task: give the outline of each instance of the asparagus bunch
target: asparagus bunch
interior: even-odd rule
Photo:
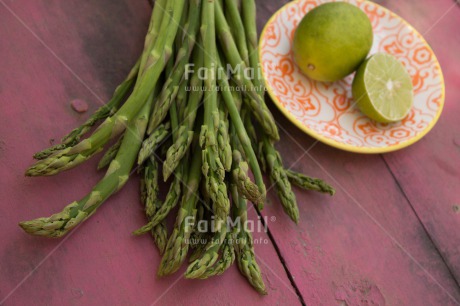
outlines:
[[[133,233],[139,235],[150,232],[162,256],[157,274],[161,277],[178,271],[190,250],[193,251],[184,277],[201,279],[222,274],[236,261],[241,272],[259,293],[267,294],[260,267],[257,263],[252,235],[247,226],[249,201],[262,210],[267,191],[261,171],[267,172],[286,212],[297,223],[299,218],[299,211],[291,183],[305,189],[334,195],[334,189],[323,181],[285,168],[275,145],[279,135],[274,119],[265,103],[263,81],[260,77],[254,0],[177,0],[173,1],[157,0],[154,6],[142,53],[126,79],[116,88],[112,98],[85,122],[62,139],[62,143],[35,154],[37,162],[26,171],[29,176],[53,175],[83,163],[112,143],[100,160],[98,170],[107,167],[106,174],[85,197],[68,205],[60,212],[49,217],[21,222],[20,226],[30,234],[49,237],[60,237],[90,217],[105,200],[122,188],[132,173],[140,173],[141,201],[145,209],[147,223]],[[175,212],[175,221],[171,234],[167,230],[167,216]],[[163,180],[170,188],[164,197],[159,191]],[[254,70],[254,78],[249,78],[242,72],[249,67]],[[87,138],[82,139],[100,120],[104,120]],[[222,73],[228,65],[232,66],[231,74]],[[211,224],[205,228],[200,227],[202,223]]]

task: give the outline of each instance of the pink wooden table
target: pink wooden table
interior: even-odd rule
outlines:
[[[48,215],[84,194],[103,175],[94,171],[97,160],[93,160],[74,170],[49,178],[25,178],[22,173],[32,161],[32,154],[83,121],[89,114],[76,114],[68,102],[76,98],[85,100],[93,111],[110,96],[113,89],[122,79],[140,51],[150,12],[148,0],[106,0],[88,1],[66,0],[0,0],[0,206],[0,305],[252,305],[257,304],[282,305],[457,305],[460,301],[460,69],[460,6],[452,0],[377,1],[402,16],[423,33],[439,58],[445,76],[447,93],[445,108],[438,124],[425,138],[407,149],[384,155],[361,155],[343,152],[318,143],[293,168],[327,179],[338,188],[334,198],[297,191],[302,222],[296,227],[283,213],[273,193],[263,214],[277,219],[269,222],[269,234],[257,234],[256,238],[266,239],[267,243],[255,245],[269,294],[262,298],[250,288],[235,266],[222,276],[204,281],[187,281],[179,273],[163,280],[154,276],[160,258],[149,237],[132,238],[130,232],[144,222],[144,216],[139,203],[137,178],[133,178],[122,191],[111,199],[85,224],[62,240],[41,239],[25,235],[17,225],[18,221]],[[271,107],[283,133],[278,147],[284,156],[286,165],[291,166],[314,141],[290,124],[275,108]],[[287,1],[258,0],[259,30],[272,14]],[[257,215],[252,209],[250,217],[256,219]]]

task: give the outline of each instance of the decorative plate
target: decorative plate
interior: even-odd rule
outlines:
[[[269,20],[262,33],[259,45],[261,65],[267,89],[273,101],[286,116],[297,126],[311,136],[331,146],[349,151],[363,153],[380,153],[394,151],[410,145],[422,138],[434,126],[442,111],[445,93],[443,75],[436,56],[424,38],[408,23],[400,17],[378,4],[361,0],[346,1],[362,9],[368,16],[372,23],[374,34],[374,42],[370,53],[385,52],[394,55],[402,62],[412,78],[414,90],[414,105],[408,116],[400,122],[388,124],[378,123],[367,118],[354,104],[351,94],[352,75],[333,83],[322,83],[311,80],[302,74],[294,62],[292,52],[292,42],[297,25],[306,13],[318,5],[331,1],[323,0],[297,0],[289,3],[283,7]]]

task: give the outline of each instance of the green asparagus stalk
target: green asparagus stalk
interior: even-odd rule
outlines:
[[[35,235],[51,237],[61,237],[67,233],[76,226],[90,217],[103,202],[114,193],[121,189],[127,181],[133,166],[147,126],[148,115],[150,111],[153,99],[153,94],[144,106],[141,111],[132,122],[123,139],[120,149],[115,158],[111,163],[104,177],[93,189],[87,196],[66,206],[63,211],[46,218],[39,218],[34,220],[21,222],[19,224],[27,233]]]
[[[188,148],[191,143],[193,139],[194,131],[188,131],[188,133],[184,133],[183,127],[179,125],[179,121],[181,122],[185,120],[184,117],[184,110],[187,97],[187,93],[185,89],[186,80],[184,79],[181,83],[179,87],[179,91],[175,101],[171,104],[170,111],[170,118],[174,117],[176,120],[173,125],[173,144],[169,146],[168,150],[166,152],[165,160],[163,164],[163,175],[164,181],[167,181],[170,176],[175,170],[181,160],[187,152]],[[185,144],[180,147],[175,152],[173,147],[175,143],[179,141],[179,137],[186,137],[185,141],[184,139]]]
[[[274,185],[284,210],[295,223],[298,223],[299,217],[299,212],[297,204],[295,195],[292,190],[291,185],[289,181],[288,176],[283,166],[280,154],[276,150],[271,142],[265,135],[263,138],[263,147],[268,168],[271,180]]]
[[[184,7],[182,17],[180,21],[180,25],[178,34],[176,36],[174,45],[176,51],[180,50],[181,47],[184,42],[185,39],[188,34],[186,30],[187,30],[187,23],[189,22],[190,18],[189,16],[190,12],[190,4],[192,4],[196,5],[198,3],[190,3],[193,1],[189,0],[184,2]],[[166,74],[169,75],[170,73]]]
[[[165,182],[176,168],[180,161],[183,157],[187,151],[193,139],[194,134],[193,131],[187,131],[187,126],[181,126],[178,132],[180,134],[179,138],[168,150],[166,154],[166,159],[164,163],[163,170],[163,174]]]
[[[331,196],[335,194],[335,189],[331,186],[320,179],[314,178],[309,177],[301,173],[296,172],[291,170],[286,170],[286,173],[291,183],[297,186],[306,190],[311,190],[319,192],[324,193],[330,194]]]
[[[194,48],[193,59],[194,72],[190,79],[189,90],[189,94],[187,104],[184,113],[184,117],[183,125],[187,126],[189,130],[193,130],[193,129],[197,115],[197,112],[202,103],[203,94],[202,87],[203,82],[199,74],[199,69],[203,67],[204,57],[204,51],[200,46],[200,48]]]
[[[229,131],[228,112],[226,111],[224,102],[220,100],[219,107],[219,123],[217,131],[217,141],[219,156],[225,170],[230,171],[232,163],[232,150],[230,144]],[[219,94],[218,96],[220,99],[221,97]]]
[[[179,120],[180,125],[179,123],[178,127],[182,124],[186,117],[185,114],[186,105],[188,100],[189,91],[188,90],[187,91],[189,82],[188,80],[184,78],[180,84],[176,99],[177,112]]]
[[[193,234],[192,232],[192,238],[191,239],[195,240],[195,244],[190,246],[191,248],[192,246],[193,250],[191,254],[189,259],[189,263],[190,263],[202,257],[206,250],[206,247],[208,242],[211,238],[208,233],[201,233]]]
[[[247,68],[247,66],[240,55],[238,49],[232,36],[230,28],[226,20],[221,7],[217,3],[216,8],[216,29],[222,49],[229,63],[235,68],[236,72],[234,80],[237,84],[243,88],[246,88],[245,92],[249,95],[250,99],[244,100],[250,103],[248,105],[255,117],[268,136],[278,141],[279,137],[278,130],[273,117],[271,113],[268,109],[260,95],[255,90],[254,83],[248,78],[244,77],[243,73]]]
[[[108,166],[110,163],[116,156],[121,145],[121,144],[123,137],[122,135],[117,141],[117,142],[110,147],[103,156],[100,160],[97,167],[98,170],[102,169]]]
[[[158,179],[159,175],[158,170],[158,162],[152,157],[147,160],[143,169],[143,176],[141,180],[141,201],[145,208],[146,215],[149,220],[154,216],[157,210],[161,207],[163,203],[159,199],[159,190]],[[167,240],[167,231],[165,222],[161,222],[151,229],[151,233],[158,248],[161,255],[164,251]]]
[[[257,187],[247,187],[246,185],[252,186],[254,184],[249,180],[248,173],[248,169],[247,165],[243,160],[241,156],[242,147],[236,132],[235,126],[233,123],[230,128],[231,134],[231,144],[234,156],[233,160],[232,171],[233,175],[230,179],[230,189],[232,201],[232,212],[233,220],[237,222],[237,226],[233,227],[233,240],[238,266],[240,271],[248,280],[253,287],[261,294],[266,294],[265,286],[263,282],[259,266],[256,262],[252,240],[252,236],[247,227],[247,199],[251,200],[251,191],[248,196],[245,190],[250,190]],[[244,119],[246,113],[243,108],[242,113]],[[241,102],[236,104],[237,108],[241,107]]]
[[[158,163],[153,156],[145,162],[145,165],[142,170],[143,175],[141,179],[141,201],[144,205],[146,214],[149,218],[153,216],[157,210],[157,202],[160,201],[158,197],[159,192],[158,177],[159,176],[158,169]]]
[[[260,168],[263,172],[266,172],[266,164],[265,157],[263,151],[263,145],[261,141],[259,141],[254,125],[251,119],[250,112],[246,105],[243,105],[241,112],[241,117],[251,142],[252,147],[256,155],[258,160],[258,164]]]
[[[235,258],[235,250],[234,250],[232,234],[231,232],[227,232],[227,234],[222,245],[222,253],[220,258],[213,266],[209,268],[202,274],[197,278],[204,279],[209,278],[209,277],[223,274],[234,262]]]
[[[47,158],[55,152],[77,144],[82,136],[83,136],[99,121],[108,117],[109,116],[114,114],[135,81],[138,73],[140,60],[138,60],[125,79],[115,90],[111,100],[102,106],[81,125],[73,130],[67,135],[62,138],[61,143],[34,154],[34,158],[39,160]]]
[[[254,77],[253,82],[256,88],[256,91],[263,97],[265,91],[265,87],[264,82],[261,75],[258,50],[258,45],[256,20],[256,5],[254,0],[243,0],[242,3],[242,13],[243,21],[245,32],[245,36],[247,40],[247,44],[249,59],[250,66],[254,69]]]
[[[146,175],[145,177],[147,190],[146,191],[147,197],[144,203],[145,207],[146,214],[149,219],[153,218],[158,210],[163,204],[158,197],[160,192],[160,188],[158,184],[159,175],[158,170],[158,163],[155,159],[151,157],[147,166],[145,167]],[[168,231],[166,227],[166,222],[163,220],[152,228],[151,233],[154,241],[160,253],[160,255],[164,253],[168,239]]]
[[[262,198],[258,188],[251,180],[248,175],[248,171],[249,167],[246,161],[244,161],[243,156],[241,152],[244,152],[236,132],[235,126],[232,124],[230,128],[231,134],[231,146],[233,150],[232,178],[234,183],[237,187],[240,196],[258,205],[258,201]],[[240,101],[236,103],[237,108],[240,109],[241,105]],[[239,97],[234,100],[239,101]]]
[[[219,220],[218,219],[214,221],[221,224],[216,225],[218,229],[212,238],[208,243],[204,252],[201,257],[192,262],[188,267],[185,273],[185,277],[189,279],[200,278],[208,272],[214,265],[217,261],[219,257],[219,251],[225,239],[227,232],[227,227],[225,221]]]
[[[135,235],[141,235],[146,233],[150,231],[164,220],[169,213],[177,204],[179,200],[181,192],[181,185],[182,177],[177,173],[175,177],[171,184],[165,200],[162,206],[157,210],[155,214],[148,223],[132,233]]]
[[[152,229],[151,233],[155,243],[159,251],[160,255],[163,255],[165,251],[168,239],[168,232],[165,220],[161,222]]]
[[[168,121],[167,123],[160,125],[147,139],[143,141],[142,146],[139,152],[138,159],[138,164],[141,165],[145,160],[151,156],[158,147],[164,140],[164,139],[170,135],[170,125]]]
[[[214,8],[215,4],[214,0],[208,0],[203,3],[202,16],[201,36],[203,41],[203,47],[206,52],[204,59],[204,66],[208,77],[203,81],[206,88],[204,95],[204,123],[201,129],[200,138],[200,143],[202,150],[203,163],[202,168],[206,189],[212,199],[214,213],[217,219],[222,220],[226,220],[229,213],[230,205],[226,186],[224,182],[225,174],[225,170],[218,153],[218,145],[216,137],[217,131],[219,124],[219,113],[217,105],[216,76],[216,58],[215,23]]]
[[[216,70],[215,66],[217,57],[216,53],[215,36],[215,2],[212,0],[203,3],[201,35],[202,35],[204,49],[208,51],[204,58],[204,65],[208,74],[205,82],[206,90],[204,98],[204,124],[201,130],[200,141],[203,151],[203,174],[205,177],[205,189],[212,201],[216,227],[214,236],[209,243],[201,257],[197,259],[189,265],[185,274],[185,278],[199,278],[210,271],[218,259],[220,250],[227,233],[226,223],[230,205],[228,198],[226,186],[224,182],[225,170],[220,159],[217,151],[218,143],[216,138],[219,126],[219,112],[217,106],[217,93],[215,89],[216,83]]]
[[[145,103],[148,97],[152,92],[171,53],[172,44],[178,28],[178,23],[173,21],[180,19],[182,12],[184,0],[175,0],[173,4],[172,10],[166,12],[162,20],[160,32],[166,33],[158,37],[152,50],[149,54],[145,64],[145,71],[140,78],[138,78],[133,92],[123,106],[112,116],[107,118],[92,135],[88,138],[71,147],[58,151],[47,158],[39,161],[27,170],[26,175],[32,176],[43,175],[53,175],[65,170],[72,168],[85,161],[101,150],[106,143],[111,139],[121,134],[125,129],[130,120],[136,115]]]
[[[173,272],[178,269],[183,260],[182,258],[176,258],[178,257],[171,258],[171,256],[177,255],[178,250],[174,248],[182,236],[178,237],[177,234],[185,234],[186,237],[190,237],[189,229],[191,226],[186,219],[182,219],[179,227],[177,221],[179,217],[178,215],[176,223],[171,239],[166,242],[168,252],[163,256],[158,275],[165,275]],[[170,105],[169,114],[171,122],[173,141],[176,141],[179,135],[178,126],[179,128],[179,117],[177,107],[178,99]],[[184,205],[182,205],[180,211],[185,212],[193,220],[197,211],[194,207],[196,204],[196,200],[192,199]],[[178,196],[179,198],[182,175],[184,170],[185,164],[181,164],[176,171],[175,181],[179,184]],[[198,161],[195,163],[199,163],[200,155],[197,156]],[[187,250],[185,250],[183,257],[187,254]],[[186,194],[184,192],[184,200]],[[199,170],[199,165],[196,166]],[[194,169],[190,169],[191,172]],[[185,186],[189,187],[191,186],[187,185]],[[182,229],[185,232],[181,232]]]
[[[189,241],[193,228],[197,211],[196,206],[198,199],[197,192],[201,176],[201,152],[197,149],[193,155],[191,166],[188,174],[186,186],[187,186],[183,196],[173,231],[168,241],[163,258],[162,258],[158,272],[159,277],[171,274],[178,270],[185,259],[189,246]]]
[[[34,158],[39,160],[44,159],[56,152],[72,146],[78,143],[81,137],[85,135],[98,121],[106,118],[114,114],[129,90],[135,81],[139,73],[140,67],[143,67],[145,60],[143,62],[144,57],[148,54],[151,49],[152,42],[156,38],[163,14],[161,8],[167,0],[159,0],[156,9],[154,9],[151,17],[149,29],[145,41],[145,47],[143,55],[139,58],[134,66],[130,71],[126,79],[116,88],[110,101],[101,107],[88,119],[80,126],[62,138],[61,143],[34,154]]]
[[[241,14],[238,8],[238,0],[225,0],[225,12],[227,15],[227,22],[228,22],[234,38],[237,47],[242,60],[244,61],[247,66],[249,66],[249,58],[247,44],[246,40],[245,29],[241,18]],[[244,2],[245,0],[241,1]]]
[[[184,34],[186,37],[176,56],[176,63],[171,74],[170,74],[163,87],[162,93],[160,95],[160,100],[156,103],[149,122],[148,134],[154,131],[157,126],[161,123],[166,116],[172,103],[176,97],[179,87],[181,81],[184,76],[185,69],[194,46],[197,32],[198,31],[200,18],[199,17],[201,2],[201,0],[191,0],[191,6],[194,9],[190,9],[187,23],[184,30]]]
[[[267,294],[259,266],[256,261],[251,233],[248,231],[246,226],[247,222],[247,201],[239,194],[235,179],[232,179],[231,192],[233,204],[233,218],[238,221],[233,231],[234,237],[234,245],[237,263],[240,271],[247,279],[252,286],[261,294]]]
[[[134,231],[133,235],[140,235],[152,230],[162,222],[168,214],[172,208],[176,206],[179,200],[181,192],[181,188],[183,177],[184,168],[185,164],[181,164],[176,170],[174,179],[170,186],[170,189],[167,195],[164,203],[155,214],[156,215],[149,216],[149,222],[138,230]],[[179,118],[178,117],[176,103],[173,103],[169,111],[171,123],[173,140],[178,139],[179,131],[177,130]],[[150,137],[154,136],[156,132],[154,132]]]
[[[200,227],[199,224],[200,221],[204,221],[208,222],[209,220],[206,213],[206,207],[202,197],[201,200],[197,205],[197,213],[196,220],[199,221],[195,223],[195,226],[191,235],[190,248],[193,250],[189,258],[189,263],[201,257],[205,250],[207,243],[211,237],[209,236],[208,231],[205,231],[205,228]]]
[[[260,209],[262,209],[266,194],[266,190],[261,171],[260,170],[257,158],[252,147],[252,145],[245,128],[238,109],[236,105],[240,103],[235,101],[236,96],[231,93],[229,89],[229,84],[227,78],[220,78],[218,79],[221,89],[221,93],[226,106],[230,116],[232,123],[234,126],[245,155],[247,159],[252,172],[260,194],[260,199],[254,201],[255,204],[259,206]],[[218,69],[223,69],[222,65],[220,62],[218,65]]]
[[[172,3],[167,4],[167,0],[156,0],[155,3],[150,20],[148,30],[144,42],[144,48],[141,56],[140,63],[140,68],[139,75],[143,75],[146,61],[155,44],[155,42],[159,34],[161,29],[161,25],[163,21],[164,12],[172,8]]]
[[[251,180],[248,175],[248,165],[243,159],[241,154],[239,150],[235,149],[233,151],[233,158],[234,168],[232,171],[232,175],[239,192],[242,197],[256,204],[256,205],[260,204],[261,196],[257,186]]]
[[[193,129],[195,122],[196,116],[203,94],[201,89],[202,81],[198,74],[198,70],[203,66],[203,51],[199,48],[195,48],[193,54],[193,64],[195,71],[190,80],[190,92],[184,113],[185,117],[178,131],[178,136],[176,141],[169,148],[166,154],[166,158],[164,164],[163,173],[165,180],[167,179],[177,166],[190,146],[191,142],[191,134],[193,137]]]

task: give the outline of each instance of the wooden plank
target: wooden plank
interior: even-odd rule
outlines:
[[[293,224],[284,213],[273,190],[269,194],[269,201],[262,214],[275,222],[269,222],[269,229],[291,274],[306,303],[332,305],[345,302],[349,305],[359,304],[361,300],[380,305],[455,305],[460,299],[460,291],[440,256],[381,158],[376,155],[360,155],[343,152],[319,143],[311,150],[312,159],[307,155],[296,164],[297,159],[315,142],[282,119],[281,124],[289,130],[290,136],[282,133],[283,140],[278,146],[287,167],[295,164],[293,169],[327,179],[338,189],[334,197],[296,190],[301,219],[299,225]],[[282,115],[273,109],[278,119]]]
[[[457,190],[460,185],[460,135],[458,125],[458,119],[460,115],[460,73],[458,69],[460,62],[459,54],[460,46],[460,33],[456,31],[451,31],[447,29],[458,29],[460,25],[460,7],[452,1],[427,1],[410,3],[399,1],[391,1],[390,6],[422,32],[427,40],[431,45],[439,59],[444,74],[446,89],[446,98],[444,110],[436,126],[423,140],[411,147],[401,151],[385,155],[384,158],[401,186],[419,218],[454,275],[458,283],[460,283],[460,211],[460,195]]]
[[[406,198],[393,178],[392,174],[380,156],[372,155],[358,155],[337,150],[318,143],[311,152],[311,156],[305,156],[295,165],[295,169],[330,180],[339,190],[334,198],[301,191],[297,192],[301,218],[301,223],[297,227],[284,214],[273,191],[269,195],[269,202],[262,214],[275,222],[269,222],[270,231],[291,274],[306,304],[343,305],[457,305],[460,300],[460,292],[458,286]],[[286,131],[278,145],[287,166],[292,166],[315,141],[299,131],[272,107],[275,117]],[[429,8],[439,5],[438,1],[425,1],[421,3],[389,1],[378,1],[384,5],[395,8],[403,6],[412,12],[413,19],[426,20],[430,25],[441,16],[438,11]],[[425,192],[415,182],[424,175],[428,177],[426,171],[416,177],[402,164],[398,164],[400,172],[408,171],[406,183],[412,180],[413,193],[419,192],[417,199],[429,208],[436,201],[427,201]],[[266,20],[283,4],[276,1],[262,1],[261,6],[262,20]],[[458,226],[452,222],[444,228],[451,231],[449,244],[458,243]],[[454,180],[442,187],[447,197],[456,197],[455,193],[447,190],[458,180]],[[436,150],[431,139],[433,132],[422,142]],[[440,186],[450,176],[439,172],[441,178],[436,186]],[[438,160],[448,160],[453,157],[439,154]],[[456,26],[440,27],[437,33]],[[451,82],[458,82],[458,71],[456,79],[451,73]],[[451,1],[444,1],[441,6],[445,8]],[[421,13],[416,9],[426,6]],[[446,139],[446,143],[452,143],[452,138]],[[445,54],[438,52],[441,59]],[[442,37],[446,40],[447,31]],[[443,60],[448,63],[451,57]],[[454,126],[453,122],[445,125]],[[458,48],[451,51],[453,55]],[[437,45],[443,46],[440,40]]]
[[[140,52],[151,8],[146,1],[78,1],[74,0],[20,1],[0,1],[0,29],[3,42],[0,46],[0,111],[2,118],[0,129],[0,192],[2,212],[0,216],[0,240],[2,244],[0,255],[0,301],[7,297],[6,305],[149,305],[155,302],[159,305],[222,305],[242,303],[300,304],[272,244],[265,233],[257,234],[268,243],[256,245],[256,252],[266,264],[261,264],[269,295],[262,298],[248,285],[235,266],[222,276],[204,281],[177,280],[181,274],[158,280],[155,273],[160,258],[149,236],[136,238],[129,233],[145,221],[138,197],[138,179],[133,177],[122,191],[104,204],[90,220],[62,240],[41,239],[24,234],[17,225],[19,221],[46,215],[61,210],[64,205],[83,196],[102,175],[95,172],[96,159],[78,168],[55,177],[41,178],[25,178],[22,173],[32,161],[32,154],[48,145],[48,139],[58,138],[85,119],[89,114],[77,114],[69,107],[69,101],[76,98],[85,100],[93,112],[99,105],[97,95],[103,100],[107,99],[118,82],[122,80]],[[257,218],[253,211],[250,218]]]

